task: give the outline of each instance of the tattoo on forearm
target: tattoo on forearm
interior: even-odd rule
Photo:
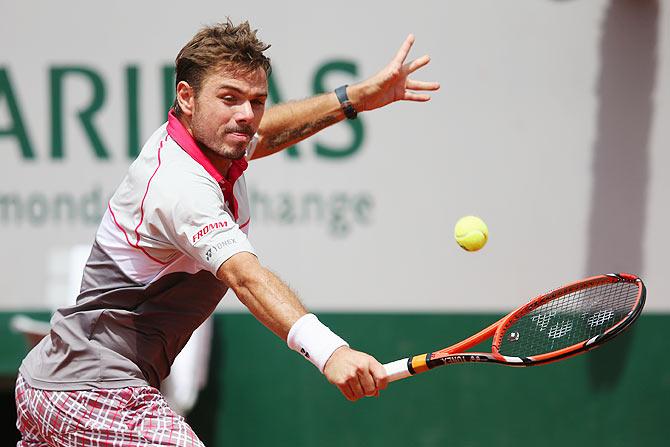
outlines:
[[[331,115],[312,121],[306,123],[301,126],[293,128],[292,127],[284,129],[271,137],[268,142],[268,148],[273,149],[280,147],[282,147],[291,142],[295,143],[304,139],[329,126],[338,122],[339,118],[335,115]]]

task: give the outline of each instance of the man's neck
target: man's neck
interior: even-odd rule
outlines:
[[[208,158],[217,171],[221,173],[224,178],[228,179],[228,172],[230,167],[232,163],[232,160],[224,158],[216,154],[208,148],[198,145],[202,151],[204,155]]]

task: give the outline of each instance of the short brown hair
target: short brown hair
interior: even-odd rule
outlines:
[[[225,65],[229,65],[232,72],[250,73],[261,67],[269,77],[271,70],[270,59],[262,53],[271,46],[259,40],[256,34],[258,30],[252,30],[247,20],[235,26],[228,17],[226,23],[220,23],[202,28],[181,50],[175,60],[176,87],[181,81],[187,82],[197,94],[203,80],[210,71]],[[179,115],[181,111],[176,98],[174,104],[175,113]]]

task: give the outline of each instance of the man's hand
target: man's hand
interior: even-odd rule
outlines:
[[[429,82],[413,80],[408,78],[412,73],[429,63],[430,57],[425,55],[407,63],[405,61],[414,42],[414,37],[411,33],[403,43],[390,63],[373,77],[354,85],[348,87],[347,93],[354,106],[359,112],[376,109],[396,101],[402,100],[424,102],[430,100],[430,95],[416,92],[433,91],[438,90],[440,86],[438,82]]]
[[[377,396],[380,390],[386,389],[387,383],[386,372],[382,365],[370,355],[342,346],[335,351],[327,362],[324,369],[324,373],[329,382],[337,386],[345,397],[351,401],[355,401],[364,396]]]

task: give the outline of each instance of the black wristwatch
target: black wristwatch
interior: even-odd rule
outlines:
[[[345,115],[349,119],[355,119],[357,116],[357,112],[347,96],[346,89],[348,85],[344,85],[335,89],[335,93],[341,105],[341,107]]]

